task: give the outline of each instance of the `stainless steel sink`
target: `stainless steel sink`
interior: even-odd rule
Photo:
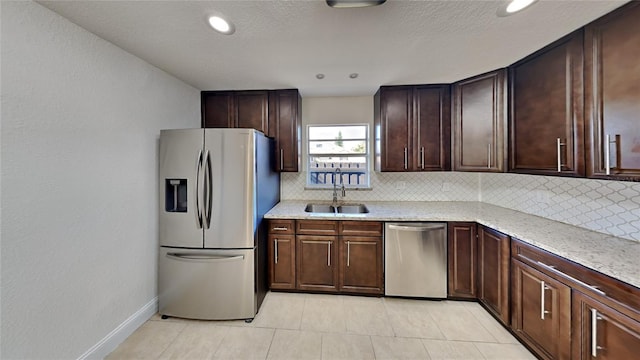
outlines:
[[[318,204],[308,203],[305,209],[305,212],[316,213],[335,213],[335,207],[330,205],[324,204]]]
[[[305,208],[304,212],[313,213],[336,213],[353,214],[357,214],[368,213],[369,211],[364,204],[350,204],[340,205],[336,207],[326,204],[309,203]]]
[[[363,204],[350,204],[348,205],[342,205],[337,207],[337,212],[340,213],[368,213],[369,211],[365,205]]]

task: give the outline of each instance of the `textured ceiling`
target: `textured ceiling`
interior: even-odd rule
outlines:
[[[382,85],[433,83],[448,83],[508,65],[625,3],[627,1],[539,1],[521,13],[506,17],[496,17],[496,10],[504,1],[429,1],[389,0],[381,6],[356,9],[333,9],[320,0],[274,1],[57,1],[38,2],[75,23],[201,90],[299,88],[303,96],[334,96],[371,95]],[[207,17],[215,14],[222,15],[235,24],[236,32],[232,35],[220,35],[208,27]],[[361,74],[357,79],[350,79],[348,75],[355,72]],[[316,73],[325,73],[322,81],[315,78]]]

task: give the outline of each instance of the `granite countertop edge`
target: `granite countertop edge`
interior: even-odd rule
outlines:
[[[435,221],[476,222],[599,272],[640,288],[640,266],[636,263],[640,257],[640,242],[624,239],[533,215],[481,202],[453,202],[447,201],[425,202],[412,202],[368,201],[364,202],[369,210],[367,214],[334,214],[306,213],[304,209],[307,203],[331,203],[323,201],[287,200],[279,203],[264,216],[269,219],[357,220],[372,221]]]

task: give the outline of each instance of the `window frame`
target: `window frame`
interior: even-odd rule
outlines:
[[[311,161],[312,157],[363,157],[365,162],[362,173],[363,179],[360,184],[356,183],[352,185],[350,180],[353,173],[349,175],[349,181],[344,182],[345,188],[352,190],[371,190],[371,149],[370,140],[371,136],[370,131],[370,124],[366,123],[338,124],[324,124],[310,124],[306,125],[306,166],[307,172],[305,182],[305,189],[314,190],[320,190],[333,189],[333,175],[330,183],[320,184],[316,182],[312,182],[312,174],[317,172],[312,172]],[[323,141],[336,141],[328,139],[324,140],[310,139],[310,132],[312,128],[318,128],[321,127],[364,127],[365,138],[342,138],[341,141],[363,141],[365,145],[364,153],[333,153],[313,154],[311,147],[312,142]],[[336,167],[332,167],[331,171],[325,172],[325,176],[331,172],[335,172]],[[348,171],[349,168],[338,167],[343,171]],[[344,176],[343,179],[348,180]],[[339,182],[337,186],[341,186]]]

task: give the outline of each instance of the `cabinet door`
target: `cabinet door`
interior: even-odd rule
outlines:
[[[509,324],[509,270],[510,248],[510,238],[506,235],[480,225],[479,227],[478,246],[478,297],[481,302],[485,304],[490,311],[505,324]]]
[[[633,2],[585,27],[585,103],[586,117],[591,138],[588,146],[587,175],[591,177],[610,178],[625,180],[640,180],[640,60],[640,7],[638,3]]]
[[[258,130],[268,135],[268,91],[243,91],[235,93],[235,121],[234,126],[238,128],[249,128]]]
[[[270,289],[295,289],[296,286],[295,281],[295,235],[289,235],[271,234],[268,237],[269,247],[268,249],[269,263]]]
[[[336,236],[331,236],[298,235],[296,238],[297,281],[298,289],[302,290],[321,291],[329,291],[334,292],[338,290],[338,276],[339,274],[337,260]]]
[[[477,248],[476,223],[449,223],[448,228],[448,295],[452,297],[471,298],[476,299],[476,264]]]
[[[637,359],[640,352],[640,319],[633,319],[624,315],[602,303],[577,291],[573,291],[573,325],[574,359]]]
[[[418,86],[414,88],[413,95],[414,99],[413,108],[413,121],[411,125],[411,131],[415,136],[409,163],[412,170],[423,171],[439,171],[450,170],[450,130],[451,126],[450,117],[450,85],[438,85],[436,86]]]
[[[276,142],[276,156],[277,170],[284,172],[295,172],[299,171],[300,161],[300,145],[301,133],[300,112],[301,100],[298,90],[278,90],[269,92],[269,136],[275,138]]]
[[[376,107],[374,122],[376,135],[375,154],[376,152],[376,171],[408,171],[413,159],[410,148],[411,144],[410,122],[412,117],[412,87],[400,86],[398,87],[382,87],[377,94],[375,99]]]
[[[503,172],[505,168],[506,158],[505,148],[506,108],[506,68],[454,83],[453,88],[453,171],[464,171]]]
[[[234,126],[233,121],[233,93],[229,92],[213,92],[203,91],[201,94],[202,118],[202,128],[229,128]]]
[[[345,292],[377,294],[383,294],[383,268],[382,237],[367,237],[345,236],[341,237],[340,246],[341,269],[340,274],[340,291]]]
[[[582,32],[578,31],[554,43],[510,67],[510,161],[510,171],[534,174],[584,176],[583,83],[583,39]]]
[[[545,359],[571,359],[571,288],[549,277],[529,266],[517,260],[512,260],[512,328],[520,338],[524,340],[539,356]]]

